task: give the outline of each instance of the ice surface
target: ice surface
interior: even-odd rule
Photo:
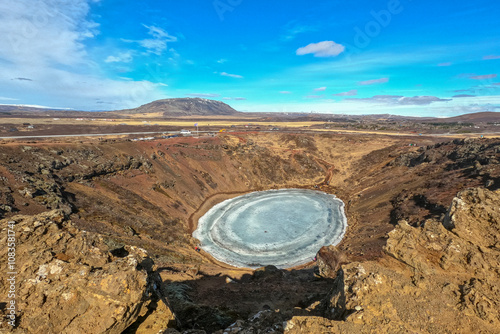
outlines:
[[[239,267],[256,268],[267,265],[274,265],[280,268],[288,268],[309,262],[322,246],[338,244],[344,236],[347,225],[347,221],[344,211],[344,203],[334,195],[318,191],[299,189],[281,189],[255,192],[227,200],[212,207],[204,216],[199,219],[197,228],[192,235],[201,242],[201,248],[218,260]]]

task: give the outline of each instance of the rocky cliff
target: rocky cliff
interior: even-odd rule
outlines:
[[[43,333],[120,333],[147,313],[153,302],[162,300],[151,262],[145,250],[131,246],[114,249],[110,241],[97,234],[77,229],[59,209],[32,216],[15,216],[0,222],[4,226],[12,226],[13,234],[15,238],[15,268],[7,268],[7,262],[2,261],[1,269],[3,273],[14,271],[15,285],[13,298],[2,295],[2,299],[8,301],[2,308],[3,318],[10,319],[10,301],[15,301],[16,312],[14,332]],[[9,291],[9,282],[2,278],[0,285],[1,292]],[[0,254],[1,259],[7,259],[7,247],[1,247]],[[3,246],[7,244],[7,233],[2,233],[0,240]],[[12,326],[8,323],[2,322],[2,330],[11,330]],[[166,314],[165,322],[174,318]]]
[[[345,265],[341,270],[342,280],[335,280],[324,319],[298,317],[291,319],[287,324],[285,333],[314,333],[327,332],[364,333],[382,332],[389,333],[497,333],[500,325],[500,251],[498,240],[500,233],[500,192],[476,188],[463,191],[455,197],[444,221],[429,220],[422,223],[421,227],[412,227],[402,220],[390,234],[385,249],[386,255],[380,260]],[[342,321],[330,321],[325,319],[342,312]],[[342,303],[332,303],[341,294],[345,296]]]

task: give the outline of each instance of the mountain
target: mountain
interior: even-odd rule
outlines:
[[[471,113],[458,116],[454,117],[447,118],[446,121],[451,122],[460,122],[483,123],[500,123],[500,112],[477,112],[475,113]]]
[[[119,113],[135,114],[138,113],[163,113],[163,116],[168,117],[170,116],[175,117],[180,116],[201,115],[205,116],[216,115],[232,115],[240,113],[225,103],[219,101],[199,98],[173,98],[171,99],[164,99],[155,101],[141,106],[137,108],[117,111]]]

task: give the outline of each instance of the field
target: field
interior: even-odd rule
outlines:
[[[359,120],[355,122],[333,121],[324,117],[268,117],[252,114],[241,116],[186,116],[173,119],[158,118],[158,113],[144,114],[135,114],[120,118],[103,118],[102,113],[97,117],[50,117],[46,116],[32,117],[0,117],[0,137],[25,136],[47,136],[70,135],[131,133],[136,132],[151,133],[174,132],[183,129],[202,132],[222,132],[261,131],[325,132],[345,134],[369,134],[403,136],[410,136],[429,135],[443,137],[463,138],[470,137],[482,137],[491,138],[496,137],[500,130],[491,122],[468,125],[454,125],[446,126],[442,125],[406,122],[396,125],[392,122],[388,125],[387,120],[379,119]]]

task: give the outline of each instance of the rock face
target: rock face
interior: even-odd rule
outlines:
[[[411,332],[434,333],[497,333],[500,326],[500,251],[498,240],[500,233],[500,193],[479,188],[462,191],[454,199],[445,221],[427,220],[422,227],[414,228],[403,221],[391,232],[385,249],[387,256],[376,262],[352,263],[339,270],[338,278],[345,274],[343,282],[336,280],[328,301],[328,313],[346,315],[345,321],[332,321],[307,317],[295,317],[288,322],[285,332],[291,333],[318,332],[370,333],[376,332],[397,333]],[[339,296],[345,294],[345,303]]]
[[[147,312],[154,289],[153,281],[149,276],[147,267],[148,257],[146,252],[139,248],[126,246],[119,251],[111,252],[101,236],[76,229],[65,217],[62,211],[55,210],[34,216],[16,216],[0,222],[4,228],[8,222],[15,222],[14,227],[16,242],[16,295],[14,299],[17,307],[16,332],[43,333],[120,333]],[[2,294],[8,290],[6,279],[1,279],[0,284]],[[7,247],[1,247],[0,258],[7,259]],[[7,233],[2,233],[1,244],[6,245]],[[8,273],[7,264],[2,260],[1,270]],[[4,322],[2,326],[4,330],[11,327]],[[7,296],[2,296],[2,301],[7,300]],[[6,315],[7,309],[3,308],[2,312]]]
[[[339,269],[341,265],[346,263],[347,259],[345,255],[338,250],[337,250],[335,246],[323,246],[317,254],[316,258],[320,276],[327,278],[336,278]]]
[[[499,199],[496,193],[479,188],[462,191],[453,201],[444,222],[445,227],[464,240],[468,241],[473,244],[480,245],[486,248],[500,250],[500,229],[499,208],[500,204]]]
[[[414,167],[425,163],[432,164],[445,164],[449,170],[471,167],[479,171],[482,165],[494,165],[499,163],[499,157],[498,142],[490,142],[486,143],[470,139],[457,139],[452,142],[445,143],[441,143],[421,148],[416,152],[401,155],[394,160],[390,165]],[[453,146],[453,150],[449,149]]]

